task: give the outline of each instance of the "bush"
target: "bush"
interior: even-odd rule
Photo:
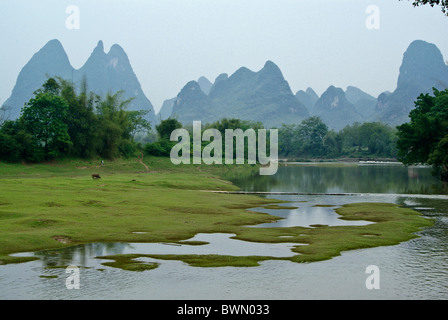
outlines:
[[[122,140],[119,145],[118,148],[119,152],[126,158],[133,156],[136,151],[136,145],[132,142],[128,140]]]
[[[163,140],[158,141],[153,143],[149,143],[144,146],[144,150],[145,154],[160,157],[169,157],[171,149],[174,145],[174,143],[163,139]]]
[[[0,160],[3,160],[9,162],[16,162],[20,160],[20,153],[19,146],[14,138],[6,134],[0,132]]]

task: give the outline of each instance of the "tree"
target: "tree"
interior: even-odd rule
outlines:
[[[132,99],[124,100],[120,98],[123,92],[119,91],[114,94],[108,94],[103,98],[87,90],[87,84],[85,80],[81,83],[80,92],[77,93],[73,83],[58,77],[57,80],[50,78],[34,93],[34,97],[28,101],[22,109],[22,116],[17,121],[7,121],[1,116],[0,121],[0,160],[7,161],[14,161],[25,160],[35,162],[67,156],[86,158],[97,156],[108,158],[123,156],[133,156],[139,145],[134,140],[134,136],[137,131],[150,129],[150,123],[144,119],[147,111],[130,111],[126,110]]]
[[[30,133],[26,131],[24,123],[22,118],[13,121],[9,120],[3,123],[0,128],[0,160],[11,162],[17,162],[21,160],[36,162],[42,161],[44,158],[43,152]]]
[[[421,5],[425,5],[429,4],[432,8],[433,7],[436,5],[441,6],[442,12],[446,14],[448,17],[448,0],[414,0],[413,4],[415,8]]]
[[[130,134],[134,140],[137,133],[145,131],[148,132],[151,130],[151,125],[149,121],[145,119],[145,116],[150,112],[147,110],[141,110],[137,111],[128,111],[128,115],[131,126],[130,130]]]
[[[367,147],[370,155],[395,157],[395,150],[395,140],[396,134],[394,129],[385,124],[377,122],[367,122],[362,124],[359,128],[359,135],[362,148],[363,147]]]
[[[163,120],[160,124],[156,126],[157,134],[158,132],[159,139],[164,140],[170,140],[170,137],[173,130],[177,129],[182,127],[182,124],[180,122],[173,118],[168,118],[170,119]]]
[[[298,131],[302,152],[306,155],[314,157],[320,157],[325,155],[324,139],[328,132],[328,128],[326,124],[318,117],[314,116],[307,119],[303,120],[299,126]]]
[[[13,162],[20,160],[20,146],[15,138],[16,129],[15,131],[15,121],[5,121],[0,128],[0,159],[4,161]]]
[[[333,156],[337,156],[341,154],[342,152],[342,148],[343,144],[342,135],[332,130],[329,130],[323,140],[323,144],[325,148],[327,155]]]
[[[68,133],[67,121],[68,105],[64,99],[55,94],[55,87],[53,81],[47,81],[42,88],[35,92],[35,97],[25,104],[21,116],[26,131],[30,133],[32,138],[36,143],[39,149],[41,149],[46,160],[58,157],[67,152],[71,144],[70,137]]]
[[[93,93],[89,93],[87,89],[87,84],[85,80],[81,83],[81,89],[78,95],[72,83],[59,77],[60,96],[68,102],[68,112],[67,119],[68,131],[72,144],[70,151],[70,155],[85,158],[90,157],[94,155],[97,142],[96,140],[97,136],[95,128],[98,126],[97,119],[95,112],[95,105],[100,99]]]
[[[439,176],[443,181],[448,181],[448,135],[446,135],[437,145],[434,151],[429,155],[428,163],[432,165],[435,169],[435,174]]]
[[[107,94],[104,100],[99,100],[97,107],[98,119],[98,126],[96,127],[98,140],[97,153],[101,156],[107,158],[113,158],[119,156],[120,151],[125,151],[127,156],[131,152],[130,148],[132,139],[131,134],[132,126],[126,110],[132,99],[123,100],[121,99],[122,91],[119,91],[114,94]]]
[[[396,130],[386,124],[378,122],[365,122],[364,124],[356,123],[347,126],[342,130],[340,132],[343,142],[343,146],[348,151],[352,153],[355,152],[359,156],[365,156],[372,157],[370,156],[396,157]]]
[[[43,85],[41,90],[48,93],[55,95],[59,95],[61,88],[61,87],[57,81],[53,78],[49,78]]]
[[[279,129],[279,153],[283,156],[297,156],[299,152],[298,144],[299,145],[298,139],[298,135],[297,131],[298,125],[292,124],[283,124]]]
[[[447,140],[448,130],[448,89],[440,91],[434,88],[434,95],[422,94],[418,97],[415,103],[415,108],[409,113],[410,122],[398,126],[398,139],[397,143],[398,155],[398,159],[406,165],[421,163],[425,163],[432,164],[441,179],[448,181],[448,160],[446,147],[448,144]]]
[[[158,140],[154,142],[145,144],[144,149],[145,153],[149,155],[158,156],[169,157],[171,149],[175,144],[175,142],[170,141],[171,133],[176,129],[182,128],[182,124],[174,118],[170,118],[162,121],[156,127],[157,134],[158,136]]]
[[[318,117],[314,116],[304,120],[299,124],[283,124],[279,130],[279,153],[283,156],[323,157],[325,157],[328,152],[333,152],[339,149],[340,138],[335,135],[328,135],[329,131],[327,125]]]

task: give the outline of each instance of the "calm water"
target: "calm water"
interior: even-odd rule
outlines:
[[[363,221],[353,222],[339,220],[333,209],[346,203],[361,202],[391,202],[414,208],[436,221],[435,225],[421,232],[421,237],[393,246],[345,252],[340,256],[327,261],[303,264],[280,261],[265,261],[259,267],[243,268],[228,267],[214,268],[191,267],[179,261],[156,261],[161,264],[157,269],[143,272],[131,272],[103,266],[98,256],[123,253],[177,253],[251,255],[290,256],[291,243],[275,244],[248,243],[232,239],[230,234],[198,234],[193,239],[211,243],[203,246],[178,246],[166,244],[97,243],[71,247],[63,250],[36,252],[41,260],[15,265],[0,266],[0,299],[448,299],[448,198],[445,186],[431,176],[429,168],[421,167],[409,168],[399,165],[321,166],[288,165],[280,168],[275,176],[263,176],[241,177],[233,181],[248,191],[263,191],[309,193],[314,195],[275,195],[276,198],[290,201],[291,209],[271,210],[260,208],[253,209],[282,217],[274,226],[286,227],[298,225],[307,226],[314,224],[343,225],[368,223]],[[80,266],[80,290],[68,290],[64,284],[68,276],[64,269],[48,267],[69,264]],[[377,265],[380,271],[380,289],[368,290],[365,284],[367,278],[366,269],[368,265]],[[315,205],[332,205],[321,207]]]

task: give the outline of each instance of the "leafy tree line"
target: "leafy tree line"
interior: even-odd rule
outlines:
[[[351,125],[338,132],[328,129],[327,125],[318,117],[311,117],[298,124],[285,124],[278,128],[278,144],[279,156],[291,158],[325,158],[348,157],[378,157],[393,158],[397,156],[396,143],[397,138],[395,129],[383,124],[375,122]],[[177,142],[170,141],[171,132],[175,129],[182,128],[182,124],[175,119],[163,120],[156,128],[158,138],[156,142],[145,144],[145,154],[169,157],[171,149]],[[225,129],[240,129],[244,132],[248,129],[254,129],[256,133],[258,129],[264,129],[262,123],[232,118],[225,118],[213,123],[202,125],[202,132],[207,129],[217,129],[221,134],[224,141]],[[193,134],[191,125],[185,127],[190,133],[190,146],[192,147]],[[243,153],[247,156],[248,143],[246,138]],[[267,131],[267,151],[270,147],[269,130]],[[222,154],[225,158],[225,147],[223,143]],[[202,142],[202,148],[211,142]],[[236,142],[233,146],[235,155]]]
[[[145,153],[149,155],[169,157],[172,147],[178,142],[170,140],[171,133],[176,129],[183,128],[189,132],[190,138],[190,155],[193,155],[193,140],[194,138],[192,125],[183,126],[183,124],[173,118],[161,121],[156,127],[157,135],[157,141],[145,144],[144,149]],[[207,123],[201,126],[201,139],[205,130],[210,129],[215,129],[220,132],[222,139],[222,157],[225,158],[225,129],[241,129],[244,133],[248,129],[254,129],[256,134],[258,129],[264,129],[262,123],[258,122],[249,121],[233,118],[224,118],[212,123]],[[248,153],[248,138],[245,138],[244,149],[244,155],[247,160]],[[237,145],[234,138],[233,149],[233,157],[235,160]],[[269,132],[267,132],[266,145],[267,151],[270,146]],[[201,141],[201,147],[202,149],[212,141]]]
[[[279,154],[284,157],[315,158],[358,157],[379,157],[392,158],[396,156],[396,130],[388,125],[376,122],[357,123],[347,126],[339,131],[330,130],[324,122],[318,117],[314,116],[304,120],[300,124],[282,125],[279,129]]]
[[[97,156],[104,158],[109,158],[132,155],[138,147],[133,138],[137,131],[151,129],[148,121],[144,119],[146,112],[142,111],[127,111],[126,109],[131,100],[123,100],[121,91],[114,94],[108,94],[103,98],[87,90],[86,81],[82,83],[79,94],[72,83],[63,79],[49,78],[43,85],[25,105],[22,109],[21,116],[16,121],[6,120],[0,125],[0,160],[14,162],[22,160],[36,162],[65,157],[91,158]]]
[[[418,97],[415,103],[415,108],[409,113],[410,122],[403,124],[398,127],[398,139],[397,143],[398,153],[398,159],[406,165],[418,164],[420,163],[433,165],[434,172],[442,181],[448,181],[448,89],[441,91],[433,89],[434,95],[422,94]]]

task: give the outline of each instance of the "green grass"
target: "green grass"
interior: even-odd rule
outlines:
[[[101,167],[98,161],[68,160],[36,165],[10,164],[0,164],[0,264],[16,263],[37,259],[33,257],[12,257],[10,253],[55,249],[77,244],[96,242],[165,242],[198,245],[204,244],[187,240],[199,233],[229,233],[236,234],[235,238],[246,241],[279,243],[284,242],[299,244],[292,249],[296,256],[281,259],[297,262],[309,262],[325,260],[339,255],[341,251],[396,244],[416,237],[415,233],[433,223],[415,211],[390,204],[352,204],[336,209],[343,219],[371,221],[375,224],[363,226],[320,226],[313,228],[292,227],[288,228],[250,228],[246,226],[274,221],[279,218],[266,214],[254,212],[246,209],[263,206],[280,209],[289,207],[274,204],[281,202],[256,196],[205,192],[212,190],[234,191],[239,188],[222,178],[231,175],[249,175],[259,168],[248,166],[174,166],[167,158],[145,157],[144,161],[149,170],[135,159],[108,161]],[[158,263],[144,263],[135,259],[144,256],[156,259],[177,259],[194,266],[214,267],[223,266],[257,266],[261,261],[280,258],[260,256],[240,257],[213,255],[120,255],[107,258],[115,260],[104,264],[134,271],[141,271],[156,268]],[[99,173],[102,179],[92,179],[92,173]]]
[[[230,232],[234,226],[267,222],[272,222],[274,218],[266,214],[250,212],[245,209],[273,202],[256,196],[221,195],[201,190],[236,190],[236,187],[211,171],[225,169],[196,166],[173,166],[168,159],[156,158],[148,158],[144,160],[150,168],[149,172],[135,160],[122,160],[107,163],[103,167],[79,161],[70,161],[39,165],[0,165],[0,262],[5,263],[28,261],[26,257],[17,258],[7,255],[11,253],[24,252],[63,247],[72,244],[95,242],[121,241],[144,242],[173,242],[189,239],[199,232]],[[92,172],[100,173],[102,179],[91,179]],[[66,239],[69,243],[61,243],[60,239]],[[137,234],[133,232],[147,232],[144,234]]]

